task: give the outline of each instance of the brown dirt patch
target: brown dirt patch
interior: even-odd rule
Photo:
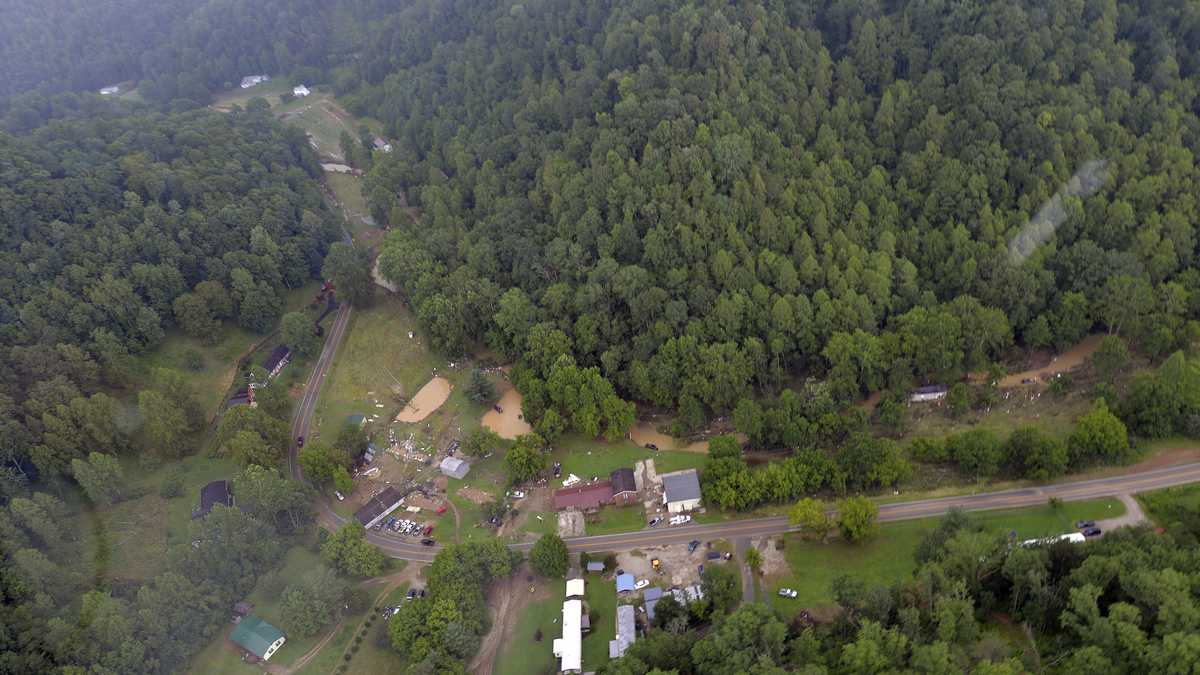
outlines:
[[[488,493],[478,489],[470,487],[463,487],[458,491],[458,495],[478,505],[489,503],[495,499],[494,495]]]
[[[399,422],[414,423],[419,422],[435,411],[446,401],[453,389],[453,385],[443,377],[434,377],[419,390],[395,419]]]
[[[498,403],[503,412],[498,412],[494,409],[486,411],[481,420],[481,424],[495,432],[503,438],[514,439],[521,435],[531,433],[534,429],[523,419],[522,408],[522,398],[519,392],[509,385]]]
[[[444,502],[429,498],[416,492],[409,495],[406,499],[406,504],[419,507],[423,509],[436,511],[436,509],[442,506]]]
[[[490,675],[501,646],[512,641],[522,610],[531,603],[548,599],[551,595],[550,584],[529,584],[524,580],[530,573],[528,567],[524,565],[506,580],[493,586],[489,593],[488,606],[495,608],[494,620],[490,631],[483,638],[479,651],[470,666],[470,670],[477,675]]]

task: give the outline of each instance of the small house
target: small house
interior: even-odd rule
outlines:
[[[575,508],[586,511],[597,510],[600,506],[612,502],[612,485],[608,480],[596,482],[559,489],[554,492],[554,503],[556,511],[571,508]]]
[[[667,506],[668,511],[673,514],[687,512],[698,508],[701,502],[701,491],[697,471],[693,469],[663,474],[662,481],[664,488],[663,504]]]
[[[193,518],[204,518],[211,512],[212,508],[218,504],[228,507],[233,505],[233,497],[230,491],[228,480],[214,480],[201,488],[199,505],[192,513]]]
[[[620,468],[612,472],[610,476],[610,481],[612,488],[612,503],[620,505],[629,505],[637,502],[638,498],[638,493],[633,468]]]
[[[252,75],[243,77],[240,84],[240,88],[245,89],[251,88],[270,80],[270,77],[266,75]]]
[[[404,495],[397,489],[390,486],[368,500],[355,514],[355,518],[365,528],[370,528],[380,522],[402,504]]]
[[[655,607],[663,596],[662,588],[651,586],[644,591],[644,599],[645,609],[648,619],[653,621],[655,613]]]
[[[441,472],[448,477],[459,479],[463,479],[467,474],[470,467],[468,463],[461,459],[453,457],[447,457],[442,460],[440,466]]]
[[[226,406],[230,408],[242,405],[249,405],[253,406],[253,389],[247,387],[237,390],[227,401]]]
[[[633,605],[621,605],[616,608],[616,638],[609,642],[609,658],[614,659],[622,657],[628,648],[636,639],[636,628],[635,609]]]
[[[303,97],[307,97],[311,92],[305,85],[301,84],[294,87],[292,91],[293,95],[298,98]]]
[[[635,589],[635,579],[633,575],[629,573],[623,573],[616,576],[616,589],[618,593],[631,592]]]
[[[375,137],[373,141],[374,148],[380,151],[385,153],[389,153],[392,151],[392,147],[390,143],[379,137]]]
[[[603,573],[605,570],[605,564],[601,561],[589,561],[586,566],[586,571],[590,573]]]
[[[266,662],[285,643],[286,637],[280,630],[259,617],[250,614],[240,621],[230,636],[230,640],[238,645],[247,652]]]
[[[99,94],[103,96],[110,96],[117,95],[120,91],[120,87],[116,85],[104,87],[99,90]]]
[[[585,594],[585,581],[581,578],[567,580],[566,587],[566,598],[578,597],[582,598]]]
[[[918,402],[935,401],[940,400],[946,397],[948,390],[945,386],[939,385],[929,385],[916,388],[910,393],[910,402]]]
[[[270,378],[275,378],[290,361],[290,349],[284,345],[279,345],[273,350],[264,361],[262,365],[264,369],[268,372]]]

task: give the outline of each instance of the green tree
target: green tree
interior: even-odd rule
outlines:
[[[1125,368],[1129,361],[1129,351],[1123,339],[1116,335],[1106,335],[1102,340],[1092,356],[1092,363],[1105,382],[1112,384],[1117,374]]]
[[[213,313],[208,304],[203,297],[195,293],[186,293],[176,298],[173,304],[173,311],[175,320],[186,334],[200,338],[209,343],[213,343],[219,338],[218,323],[213,317]]]
[[[706,566],[701,578],[701,588],[707,601],[711,617],[716,618],[729,613],[741,602],[741,584],[739,576],[730,566],[721,564],[712,564]]]
[[[504,464],[506,475],[510,485],[517,485],[533,479],[547,467],[547,458],[542,449],[544,442],[538,434],[526,434],[518,438],[513,446],[505,453]]]
[[[312,494],[302,483],[285,478],[278,470],[257,465],[249,465],[233,478],[233,487],[239,508],[262,521],[273,525],[282,533],[294,532],[311,519],[312,507]]]
[[[878,507],[874,502],[863,496],[854,496],[840,500],[838,504],[837,526],[843,538],[851,542],[860,542],[874,535],[878,528],[876,520],[878,515]]]
[[[530,562],[533,570],[543,577],[554,578],[560,578],[565,576],[569,564],[567,547],[563,541],[557,534],[548,533],[541,536],[530,551]]]
[[[86,461],[78,458],[72,461],[72,474],[91,500],[98,505],[106,505],[120,500],[124,487],[124,475],[119,460],[114,456],[92,451]]]
[[[747,549],[744,555],[744,563],[756,574],[761,574],[761,570],[763,562],[763,557],[760,551],[756,547],[752,547]]]
[[[185,434],[189,426],[184,411],[179,408],[160,392],[147,389],[138,393],[138,411],[144,423],[145,437],[153,453],[167,457],[178,457],[187,449],[188,443]]]
[[[321,273],[325,279],[332,280],[339,298],[355,304],[369,302],[374,294],[374,283],[371,277],[371,264],[366,251],[357,249],[349,244],[340,241],[332,244],[325,258]]]
[[[353,480],[345,466],[337,466],[332,470],[331,479],[335,489],[341,492],[345,495],[353,491],[354,484]]]
[[[347,591],[345,582],[337,578],[333,571],[321,568],[310,572],[297,582],[290,585],[284,590],[280,599],[280,613],[283,627],[288,634],[303,637],[315,635],[323,628],[334,621],[342,604]]]
[[[821,502],[815,499],[807,497],[798,500],[789,512],[789,522],[794,525],[802,526],[803,535],[818,541],[824,541],[828,533],[833,527],[833,523]]]
[[[366,540],[364,528],[356,522],[350,522],[329,536],[321,546],[322,559],[333,568],[346,575],[365,577],[378,576],[383,570],[385,559],[383,552]]]
[[[462,447],[463,453],[473,457],[482,457],[488,453],[496,451],[501,445],[503,441],[500,436],[488,428],[482,426],[471,431],[463,442]]]
[[[1067,444],[1035,427],[1024,427],[1013,432],[1005,442],[1004,451],[1006,461],[1018,475],[1037,480],[1046,480],[1066,473],[1068,462]]]
[[[1109,411],[1103,400],[1098,400],[1091,411],[1079,419],[1068,440],[1068,448],[1073,458],[1082,461],[1100,461],[1114,463],[1127,461],[1132,453],[1125,425]]]
[[[281,320],[280,327],[281,339],[291,350],[302,356],[311,356],[316,354],[320,351],[321,341],[315,334],[313,324],[309,317],[304,312],[295,311],[284,314]]]
[[[495,388],[481,369],[477,367],[472,369],[469,382],[466,391],[468,398],[472,401],[479,404],[485,404],[493,400],[495,396]]]

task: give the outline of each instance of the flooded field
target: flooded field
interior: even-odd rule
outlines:
[[[630,438],[639,445],[644,446],[651,443],[661,450],[675,450],[699,453],[707,453],[709,444],[707,440],[696,441],[689,443],[681,441],[669,435],[659,432],[651,423],[643,421],[637,423],[630,431]],[[739,434],[739,438],[745,443],[745,438]]]
[[[1026,379],[1045,380],[1059,373],[1069,371],[1083,364],[1094,353],[1105,336],[1104,334],[1096,334],[1087,337],[1074,346],[1053,358],[1050,363],[1040,367],[1008,375],[1000,381],[999,386],[1003,388],[1021,386]]]
[[[521,435],[533,432],[532,427],[523,419],[521,406],[522,398],[520,393],[514,388],[510,387],[502,396],[498,403],[503,412],[498,412],[494,409],[486,411],[481,420],[481,424],[506,439],[514,439]]]
[[[453,389],[453,385],[443,377],[434,377],[418,391],[396,418],[397,422],[413,423],[422,421],[444,403]]]

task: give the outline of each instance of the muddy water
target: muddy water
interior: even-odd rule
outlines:
[[[666,434],[657,431],[651,423],[643,421],[638,423],[630,430],[630,438],[639,445],[654,444],[661,450],[675,450],[699,453],[707,453],[709,444],[707,440],[695,441],[690,443],[686,443]],[[745,436],[737,434],[742,443],[745,443]]]
[[[999,387],[1014,387],[1021,386],[1023,381],[1027,379],[1044,380],[1058,373],[1069,371],[1081,365],[1095,352],[1105,335],[1100,333],[1088,337],[1056,357],[1048,364],[1042,367],[1008,375],[999,382]]]
[[[522,400],[521,394],[514,388],[510,388],[502,394],[498,404],[504,412],[500,413],[493,409],[486,412],[481,419],[481,424],[506,439],[514,439],[521,435],[527,434],[533,431],[532,427],[523,419],[521,406]]]
[[[412,423],[421,421],[443,404],[451,393],[453,386],[448,380],[436,376],[423,386],[400,413],[395,421]]]

